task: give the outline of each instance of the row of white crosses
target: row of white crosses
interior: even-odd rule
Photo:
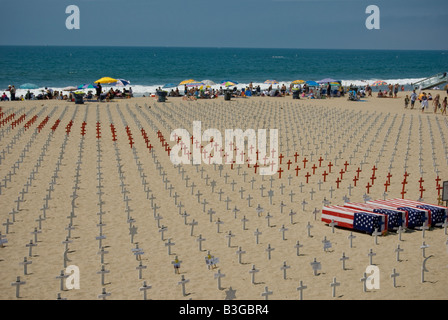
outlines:
[[[78,147],[78,155],[75,170],[73,185],[71,188],[73,190],[70,196],[70,211],[68,216],[66,216],[68,223],[64,229],[68,232],[66,236],[61,242],[64,246],[63,255],[63,268],[60,272],[59,275],[55,276],[55,279],[59,280],[60,287],[60,291],[57,295],[57,300],[65,300],[68,298],[62,297],[62,292],[66,290],[65,286],[66,280],[70,275],[66,274],[67,263],[71,261],[68,256],[70,252],[69,245],[73,243],[74,239],[72,233],[75,229],[75,224],[73,219],[77,217],[76,212],[76,201],[79,196],[78,195],[81,173],[83,155],[84,151],[85,137],[86,136],[82,135]],[[77,105],[71,119],[71,122],[73,125],[77,112],[78,114],[79,106]],[[84,114],[83,123],[87,122],[88,111],[87,107]],[[64,141],[68,141],[69,137],[69,132],[66,132],[65,136]],[[55,181],[50,182],[53,184]]]
[[[26,245],[28,252],[28,258],[24,256],[24,260],[19,264],[24,266],[24,275],[28,275],[28,265],[32,264],[32,260],[27,259],[36,256],[32,254],[33,247],[37,247],[38,238],[38,234],[42,233],[42,224],[46,219],[46,210],[49,209],[49,201],[52,200],[51,194],[54,190],[54,187],[58,178],[58,173],[62,164],[67,143],[67,139],[64,139],[60,149],[58,160],[49,184],[49,188],[46,189],[47,193],[44,199],[44,204],[42,208],[43,214],[38,216],[40,217],[35,220],[38,224],[30,234],[34,237]],[[36,179],[35,174],[37,174],[48,149],[54,137],[55,131],[52,129],[49,133],[48,137],[36,164],[33,169],[29,179],[26,184],[25,187],[31,186],[31,182]],[[14,281],[11,285],[16,287],[16,297],[19,298],[19,288],[21,284],[25,284],[25,281],[21,281],[18,276],[15,283]],[[63,118],[68,108],[67,106],[56,121],[60,122]],[[20,210],[19,205],[23,198],[19,198],[17,202],[17,214]],[[52,117],[57,110],[57,106],[50,112],[49,117]],[[29,191],[26,189],[22,189],[21,195],[24,196]],[[37,132],[36,128],[35,134]]]

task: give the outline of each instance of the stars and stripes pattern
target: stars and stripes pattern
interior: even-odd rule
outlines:
[[[337,226],[356,230],[371,233],[375,231],[375,229],[384,234],[387,230],[387,217],[386,215],[370,212],[363,211],[358,209],[349,208],[344,206],[324,206],[322,210],[321,221],[328,223],[334,222]]]
[[[431,225],[434,226],[438,226],[442,225],[446,218],[448,214],[448,207],[437,205],[430,204],[418,201],[408,200],[401,199],[402,202],[410,204],[418,208],[422,209],[429,210],[431,214]]]
[[[326,223],[330,224],[335,223],[336,226],[351,229],[368,233],[372,233],[376,230],[383,234],[388,230],[396,230],[400,227],[414,228],[419,229],[424,226],[441,226],[447,217],[448,213],[448,207],[439,206],[416,201],[400,199],[394,199],[390,200],[372,200],[365,203],[346,203],[342,206],[324,206],[322,210],[321,220]]]
[[[360,203],[345,203],[344,206],[350,208],[359,209],[363,211],[376,213],[383,214],[388,216],[388,220],[387,229],[390,230],[397,230],[400,226],[405,227],[406,225],[406,212],[398,210],[388,209],[384,208],[384,206],[372,204]]]

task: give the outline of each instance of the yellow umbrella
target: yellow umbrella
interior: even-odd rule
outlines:
[[[112,78],[108,77],[104,77],[100,79],[94,82],[96,83],[100,83],[104,84],[113,83],[117,82],[119,80]]]
[[[189,79],[187,80],[182,81],[179,85],[183,85],[191,83],[198,82],[192,79]]]
[[[291,84],[302,84],[306,82],[303,80],[295,80],[291,82],[293,83]]]

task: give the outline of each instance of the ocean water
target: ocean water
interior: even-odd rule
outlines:
[[[407,85],[434,74],[448,71],[448,51],[342,50],[304,49],[210,48],[144,47],[102,47],[0,46],[0,90],[4,90],[13,83],[17,88],[24,83],[32,83],[40,87],[34,93],[45,87],[57,90],[67,86],[76,86],[87,83],[91,83],[104,76],[129,80],[135,95],[148,94],[169,83],[177,84],[186,79],[211,80],[218,84],[223,80],[233,80],[239,83],[238,87],[242,87],[252,82],[263,87],[266,79],[274,79],[287,85],[294,80],[318,80],[329,78],[340,80],[345,84],[363,85],[379,80]],[[17,90],[19,95],[25,91]],[[183,86],[178,88],[183,92]]]

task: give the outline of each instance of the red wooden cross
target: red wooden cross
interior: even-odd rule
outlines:
[[[314,163],[312,167],[313,171],[313,176],[315,173],[315,169],[316,171],[317,167]]]
[[[342,180],[344,172],[344,171],[342,168],[340,172],[339,171],[340,175],[340,179]]]
[[[294,155],[295,159],[295,163],[297,163],[297,159],[299,155],[296,151]]]
[[[304,160],[301,161],[304,163],[304,168],[306,168],[306,164],[308,161],[305,157]]]
[[[283,171],[284,170],[280,167],[277,172],[279,173],[279,179],[281,179],[281,174]]]
[[[385,184],[384,183],[385,188],[385,192],[389,191],[388,190],[388,187],[390,184],[387,180]]]
[[[326,182],[326,177],[328,174],[325,170],[324,173],[322,175],[324,178],[324,182]]]
[[[295,170],[296,172],[296,176],[298,176],[298,171],[302,169],[299,168],[299,166],[296,166]]]
[[[339,179],[339,176],[336,181],[337,187],[338,190],[339,188],[339,184],[342,180]]]
[[[347,161],[344,163],[345,169],[343,170],[347,171],[347,167],[349,164]]]
[[[369,194],[370,189],[372,186],[372,184],[371,186],[369,182],[366,187],[367,191],[367,194]]]
[[[306,183],[310,182],[309,181],[309,177],[311,176],[309,172],[307,172],[306,176],[305,174],[306,179]]]
[[[356,171],[357,173],[357,179],[359,179],[359,175],[361,171],[362,173],[362,170],[358,167]]]
[[[288,170],[290,170],[290,166],[292,163],[293,162],[289,159],[287,163],[288,165]]]
[[[331,172],[331,168],[333,165],[330,161],[328,165],[329,171],[330,174]]]
[[[359,180],[357,176],[355,175],[354,179],[353,180],[355,188],[358,180]]]
[[[281,154],[279,155],[280,165],[282,164],[282,159],[285,157]]]

